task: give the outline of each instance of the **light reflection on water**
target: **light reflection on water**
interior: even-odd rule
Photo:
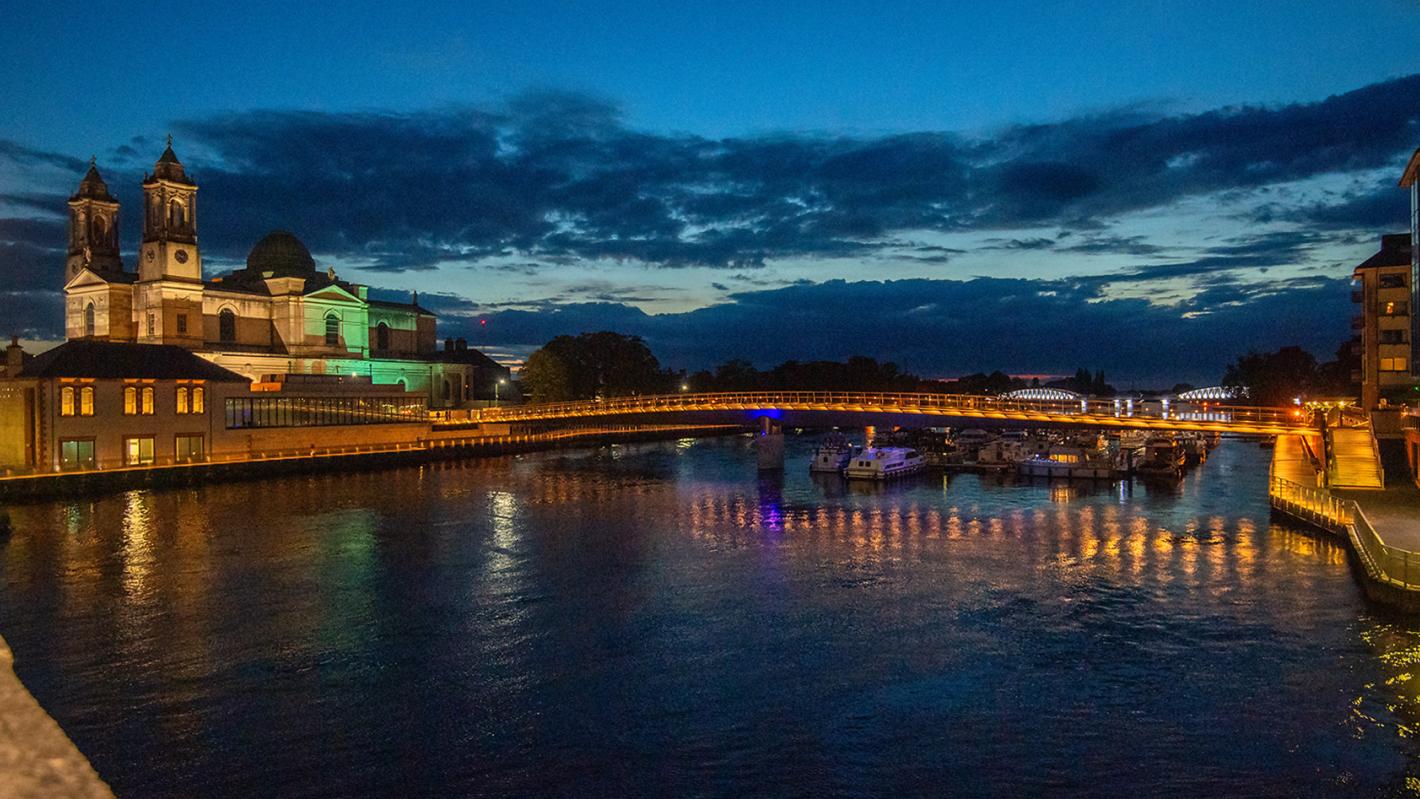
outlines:
[[[757,476],[749,439],[730,438],[533,455],[354,475],[286,479],[14,507],[14,536],[0,548],[0,629],[15,650],[20,674],[122,795],[322,794],[703,795],[1121,794],[1390,795],[1414,788],[1420,626],[1367,606],[1337,540],[1270,521],[1265,499],[1266,451],[1231,441],[1184,481],[1172,485],[1056,483],[970,475],[926,476],[896,485],[862,485],[806,472],[812,439],[789,439],[787,472]]]

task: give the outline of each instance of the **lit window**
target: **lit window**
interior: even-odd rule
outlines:
[[[125,439],[125,465],[133,466],[153,464],[154,460],[154,439],[150,437],[131,437]]]
[[[60,397],[60,415],[63,417],[70,417],[75,415],[76,401],[76,392],[74,387],[70,386],[65,386],[61,388]]]
[[[177,435],[175,439],[175,458],[179,461],[193,461],[202,460],[204,456],[203,435]]]
[[[123,412],[126,415],[135,415],[138,413],[137,394],[137,388],[133,386],[125,386],[123,393],[123,401],[124,399]]]
[[[93,439],[72,439],[60,441],[60,454],[61,468],[70,469],[93,468],[95,464],[95,448]]]
[[[85,386],[80,389],[80,395],[79,412],[81,416],[94,416],[94,393],[95,389],[91,386]]]
[[[205,413],[205,389],[201,386],[192,387],[191,394],[191,413]]]
[[[154,415],[154,388],[149,386],[142,387],[141,398],[141,413],[144,415]]]
[[[184,386],[179,386],[176,390],[176,413],[181,414],[187,414],[189,411],[189,389]]]

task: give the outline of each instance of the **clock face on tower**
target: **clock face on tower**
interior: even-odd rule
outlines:
[[[183,250],[177,250],[174,256],[178,263],[186,263],[188,259],[188,255],[187,251]]]

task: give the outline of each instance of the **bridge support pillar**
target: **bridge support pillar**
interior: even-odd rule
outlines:
[[[758,467],[759,471],[782,471],[784,467],[784,439],[781,427],[768,417],[760,417],[760,429],[755,441]]]

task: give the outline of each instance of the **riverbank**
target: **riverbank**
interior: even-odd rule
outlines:
[[[1269,501],[1273,510],[1344,538],[1358,580],[1369,599],[1409,613],[1420,613],[1420,492],[1408,480],[1378,489],[1326,489],[1325,471],[1313,445],[1298,436],[1279,436],[1270,468]]]
[[[59,496],[90,495],[141,487],[161,487],[264,478],[293,473],[379,469],[427,461],[503,455],[573,446],[587,446],[733,434],[744,429],[734,425],[630,425],[585,427],[536,433],[493,435],[433,435],[413,441],[388,444],[271,450],[249,457],[110,469],[45,473],[0,477],[0,500],[10,501]]]
[[[12,654],[4,640],[0,638],[0,799],[48,799],[52,797],[73,797],[79,799],[112,799],[113,794],[83,755],[54,720],[40,706],[14,673]]]

